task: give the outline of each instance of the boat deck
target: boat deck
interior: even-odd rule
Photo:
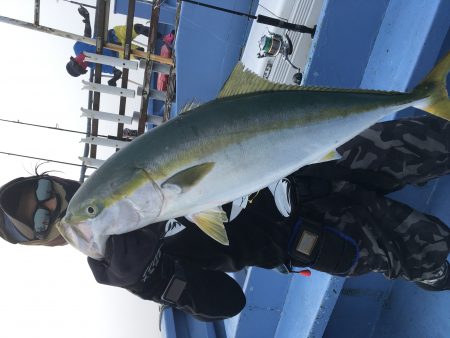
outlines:
[[[241,314],[228,320],[211,323],[203,323],[172,309],[165,309],[162,316],[162,333],[164,337],[206,337],[279,338],[302,337],[449,337],[450,317],[448,313],[450,293],[428,293],[405,281],[389,281],[376,274],[350,279],[338,278],[314,271],[311,277],[285,276],[273,271],[251,268],[235,275],[246,293],[247,305]],[[405,91],[414,87],[426,74],[441,56],[450,50],[450,2],[446,0],[384,0],[362,3],[356,0],[341,2],[324,0],[317,21],[317,32],[308,52],[304,74],[304,85],[393,90]],[[208,11],[186,6],[182,10],[176,48],[177,60],[177,100],[174,112],[192,99],[202,102],[214,98],[240,54],[234,49],[241,48],[238,40],[227,40],[214,23],[222,20],[221,29],[228,24],[237,25],[236,19],[225,16],[218,19]],[[435,215],[450,225],[450,176],[432,181],[422,187],[409,187],[391,196],[420,210]],[[423,113],[414,109],[408,109],[388,118],[419,114]],[[201,78],[203,81],[192,81],[192,77]]]

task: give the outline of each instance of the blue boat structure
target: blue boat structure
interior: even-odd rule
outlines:
[[[450,321],[448,314],[450,295],[445,293],[427,293],[403,281],[389,281],[375,274],[349,279],[340,278],[313,271],[312,276],[286,275],[257,268],[249,268],[233,275],[244,289],[248,304],[239,315],[227,320],[210,323],[201,322],[179,311],[169,308],[162,309],[161,328],[163,337],[196,337],[223,338],[274,337],[278,338],[303,337],[449,337]],[[440,57],[450,50],[450,2],[446,0],[384,0],[363,3],[357,0],[291,1],[231,1],[223,2],[211,0],[206,3],[253,14],[269,11],[294,23],[309,26],[318,25],[313,40],[309,35],[290,32],[294,50],[289,60],[302,70],[304,85],[408,91],[421,80]],[[176,64],[176,99],[169,116],[174,117],[184,105],[192,101],[205,102],[215,97],[236,62],[241,59],[247,67],[275,82],[292,83],[292,77],[297,71],[281,55],[257,59],[260,38],[271,33],[286,34],[282,29],[269,27],[245,18],[183,2],[180,12],[175,46]],[[450,225],[450,177],[443,177],[420,187],[407,187],[391,196],[420,210],[435,215]],[[391,119],[424,113],[412,108],[396,113]],[[166,1],[161,9],[165,6],[169,17],[174,17],[176,2]],[[147,19],[149,9],[136,10],[136,15]],[[119,14],[127,1],[118,1],[115,7]],[[152,114],[159,108],[155,105]]]

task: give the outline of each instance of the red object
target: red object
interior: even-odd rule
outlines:
[[[85,59],[85,55],[82,53],[81,53],[74,58],[77,63],[82,67],[83,67],[84,71],[87,68],[88,64],[88,63],[84,61]]]
[[[157,90],[162,91],[166,91],[167,89],[168,80],[169,76],[166,74],[158,73],[157,80]],[[166,45],[163,45],[161,49],[160,55],[164,57],[171,57],[172,52],[171,48]]]
[[[301,276],[307,277],[311,276],[311,271],[306,269],[307,270],[302,270],[297,273],[301,275],[303,275]]]
[[[174,39],[174,34],[170,33],[168,34],[166,34],[163,38],[163,42],[164,40],[165,44],[167,44],[171,45]]]

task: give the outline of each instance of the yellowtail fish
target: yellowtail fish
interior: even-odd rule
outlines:
[[[363,90],[303,87],[271,83],[244,69],[242,64],[238,64],[217,99],[184,112],[174,119],[138,137],[125,148],[111,156],[80,188],[70,202],[66,214],[58,229],[66,239],[84,253],[94,258],[102,258],[108,236],[128,232],[156,222],[182,216],[186,216],[208,235],[224,245],[230,244],[223,223],[228,220],[220,205],[256,191],[308,164],[326,159],[329,153],[385,116],[408,106],[414,106],[446,119],[450,119],[450,103],[446,89],[445,80],[450,67],[450,52],[417,87],[409,93]]]

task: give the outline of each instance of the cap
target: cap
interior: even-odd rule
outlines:
[[[26,190],[29,189],[30,185],[34,186],[39,179],[46,178],[52,180],[55,178],[51,176],[42,175],[40,176],[22,177],[12,180],[0,188],[0,236],[7,241],[14,244],[18,243],[25,244],[37,244],[51,246],[65,244],[65,242],[55,227],[51,227],[47,236],[42,239],[37,239],[33,228],[19,220],[15,214],[21,197]]]
[[[34,238],[32,229],[14,217],[13,216],[15,212],[21,196],[25,189],[38,180],[40,177],[37,176],[28,178],[22,177],[12,180],[0,188],[0,234],[4,239],[12,243],[15,243],[33,240]]]
[[[84,69],[76,62],[75,58],[71,57],[70,56],[70,60],[66,65],[66,69],[69,74],[74,77],[77,77],[87,72],[88,71]]]

